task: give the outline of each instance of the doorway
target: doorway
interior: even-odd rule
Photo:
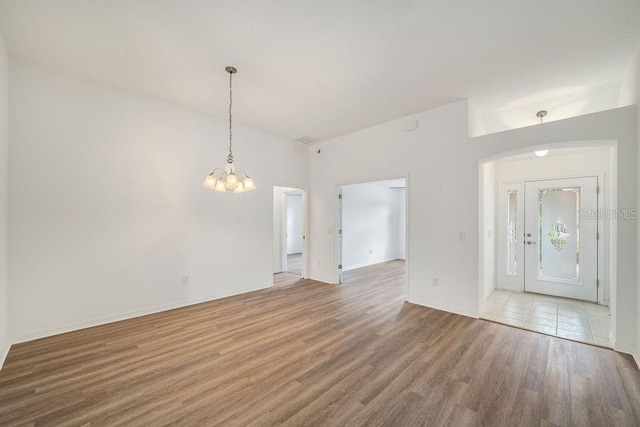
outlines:
[[[532,152],[507,156],[481,164],[481,249],[480,314],[481,318],[570,339],[607,346],[612,345],[611,291],[615,283],[611,268],[615,255],[611,250],[611,236],[615,234],[615,222],[603,220],[601,213],[612,207],[615,196],[615,145],[578,147],[562,147],[550,150],[547,157],[540,157]]]
[[[302,278],[306,277],[306,254],[307,250],[306,239],[306,195],[304,189],[289,187],[274,186],[273,195],[273,274],[284,273]]]
[[[342,185],[337,188],[336,233],[336,283],[343,283],[347,277],[357,270],[391,261],[399,260],[406,265],[407,205],[407,178],[397,178],[356,184]]]
[[[302,257],[304,241],[303,222],[302,195],[302,190],[285,191],[285,202],[286,230],[284,238],[284,242],[286,258],[286,271],[293,274],[302,275]]]

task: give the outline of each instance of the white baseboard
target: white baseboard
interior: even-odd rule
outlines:
[[[440,303],[434,302],[430,302],[417,300],[412,298],[411,300],[407,300],[408,302],[427,307],[460,315],[467,317],[475,318],[479,318],[479,312],[456,306]]]
[[[620,344],[616,342],[614,345],[614,350],[620,352],[631,355],[633,357],[637,367],[640,369],[640,352],[638,347],[634,345],[628,345]]]
[[[89,320],[60,326],[55,328],[37,331],[16,337],[11,337],[9,341],[8,346],[51,336],[115,322],[147,315],[210,301],[264,289],[271,287],[270,285],[238,291],[230,291],[169,303],[147,308]]]
[[[318,277],[314,276],[309,276],[308,278],[309,280],[313,280],[321,283],[328,284],[337,284],[330,281],[328,281]]]
[[[376,260],[363,263],[356,264],[348,266],[343,267],[343,272],[365,267],[373,265],[390,261],[394,261],[400,258],[389,258],[391,259]]]
[[[5,345],[6,348],[0,353],[0,370],[1,370],[3,366],[9,351],[11,347],[11,344],[7,342]]]

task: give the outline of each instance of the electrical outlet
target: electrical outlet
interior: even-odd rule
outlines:
[[[439,282],[438,278],[433,278],[432,281],[432,286],[435,287],[439,287]]]
[[[183,276],[182,281],[184,285],[185,283],[185,285],[189,284],[189,276]]]
[[[458,239],[460,241],[465,241],[466,239],[466,233],[464,232],[459,232]]]
[[[317,266],[320,267],[321,265],[321,261],[319,258],[317,261]]]
[[[369,254],[370,256],[373,252],[372,248],[371,250],[370,248],[368,252]]]

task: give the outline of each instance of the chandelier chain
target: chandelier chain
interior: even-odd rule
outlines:
[[[229,129],[229,155],[227,160],[229,163],[233,163],[232,144],[232,77],[233,73],[230,72],[229,75]]]

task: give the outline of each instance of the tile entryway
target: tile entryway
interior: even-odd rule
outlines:
[[[608,347],[612,347],[609,338],[609,333],[611,326],[610,312],[608,307],[574,300],[537,294],[516,292],[501,290],[494,290],[486,300],[484,312],[480,318],[547,334],[582,342]]]

